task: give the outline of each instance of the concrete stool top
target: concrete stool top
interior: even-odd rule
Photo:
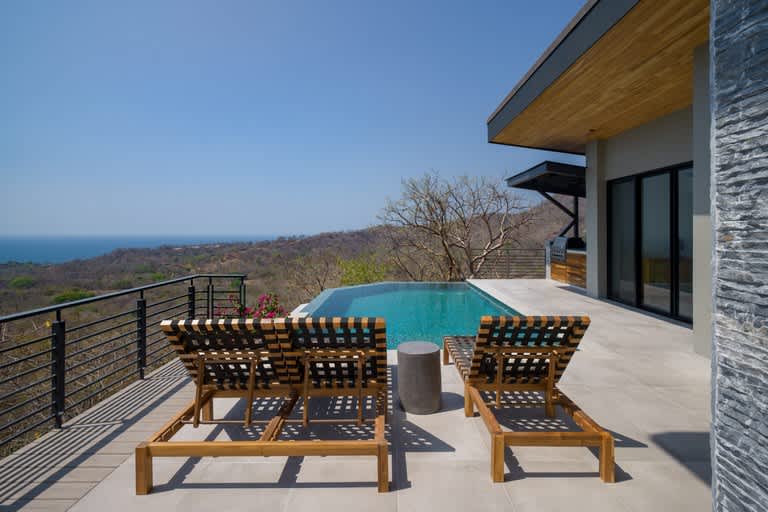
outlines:
[[[399,344],[397,349],[398,353],[402,353],[413,356],[426,355],[432,354],[436,352],[440,352],[439,346],[432,342],[420,341],[412,341]]]

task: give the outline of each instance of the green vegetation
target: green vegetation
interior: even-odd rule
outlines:
[[[91,292],[75,288],[60,294],[54,297],[53,302],[55,304],[60,304],[73,301],[89,298],[94,296],[95,294]]]
[[[36,280],[34,278],[27,276],[19,276],[12,279],[9,284],[11,288],[19,290],[22,289],[27,289],[31,288],[36,284]]]
[[[112,288],[115,289],[129,289],[134,287],[133,282],[129,279],[120,279],[113,284]]]
[[[134,272],[138,274],[145,273],[151,273],[154,271],[153,267],[149,264],[144,263],[142,264],[136,265],[134,268]]]
[[[373,255],[366,255],[346,260],[340,259],[339,264],[341,271],[341,285],[346,286],[378,282],[386,279],[390,272],[388,266],[384,265],[377,261]]]
[[[159,272],[155,272],[151,274],[150,278],[153,282],[157,282],[162,281],[166,279],[166,277],[163,273]]]

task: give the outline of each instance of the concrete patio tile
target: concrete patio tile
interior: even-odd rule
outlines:
[[[438,464],[431,461],[409,461],[407,470],[410,487],[397,491],[397,511],[422,512],[428,510],[438,510],[442,512],[475,510],[490,511],[510,510],[510,502],[501,485],[495,484],[490,480],[490,465],[480,461],[463,461],[459,460]]]
[[[629,511],[622,499],[621,484],[605,484],[597,476],[596,465],[577,461],[557,462],[536,461],[528,463],[524,473],[516,470],[506,476],[507,480],[502,486],[509,498],[512,510],[524,512],[541,512],[571,510],[597,512],[625,512]]]
[[[62,512],[70,509],[78,500],[56,500],[42,500],[20,501],[14,502],[12,508],[10,506],[9,509],[26,512]],[[4,506],[4,504],[0,504],[0,506]]]
[[[711,489],[705,478],[709,473],[709,463],[694,463],[688,467],[672,462],[638,462],[632,461],[627,464],[627,469],[633,476],[633,480],[643,485],[627,485],[622,489],[621,498],[628,510],[635,511],[661,510],[680,511],[705,511],[711,509]],[[684,488],[680,485],[685,482]]]
[[[81,498],[97,484],[94,482],[57,482],[51,485],[31,483],[16,488],[13,493],[8,495],[5,499],[9,501],[18,500],[29,499],[33,498],[37,500],[76,500]]]

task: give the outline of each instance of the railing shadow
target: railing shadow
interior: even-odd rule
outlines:
[[[141,420],[165,400],[181,390],[188,382],[186,370],[177,360],[162,367],[143,380],[138,381],[95,407],[81,414],[57,430],[53,430],[35,442],[0,460],[0,499],[7,504],[0,506],[1,511],[16,510],[45,491]],[[127,460],[129,455],[114,455]]]
[[[388,368],[390,379],[388,402],[388,423],[386,431],[391,459],[391,491],[412,487],[408,477],[406,456],[407,452],[454,452],[453,447],[422,428],[407,420],[405,412],[397,406],[392,390],[396,389],[397,367],[391,364]],[[153,487],[155,493],[181,488],[316,488],[375,487],[377,482],[299,482],[298,477],[305,457],[295,456],[287,458],[279,479],[275,482],[249,482],[245,483],[221,482],[192,483],[186,481],[201,458],[189,458],[167,483]],[[374,427],[368,423],[359,426],[354,423],[311,423],[307,429],[299,423],[289,423],[283,430],[279,440],[356,440],[373,439]],[[342,419],[355,419],[356,399],[349,397],[316,398],[310,400],[310,417],[317,420]],[[204,439],[209,440],[220,438],[235,440],[257,440],[263,431],[264,425],[255,423],[247,429],[239,425],[223,424],[216,425]],[[273,417],[280,405],[280,399],[259,399],[252,418],[256,421],[265,421]],[[242,419],[244,415],[245,401],[240,400],[226,412],[225,419]],[[364,402],[364,416],[371,419],[375,414],[375,403],[371,397]],[[299,420],[303,413],[303,401],[298,402],[289,419]],[[457,398],[446,392],[448,407],[456,407]]]

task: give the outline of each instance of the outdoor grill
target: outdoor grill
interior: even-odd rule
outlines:
[[[568,237],[560,236],[553,239],[551,243],[550,256],[550,260],[565,263],[568,249],[583,249],[585,246],[583,239],[576,237]]]

